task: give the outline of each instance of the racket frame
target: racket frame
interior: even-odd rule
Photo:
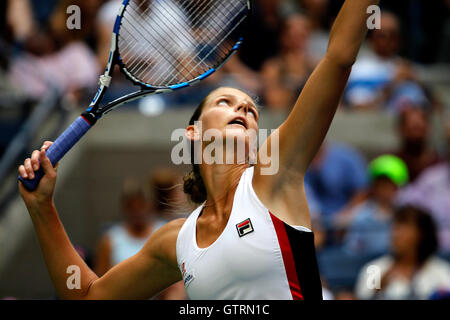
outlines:
[[[88,108],[59,136],[47,151],[47,155],[53,166],[88,132],[103,115],[111,111],[117,107],[131,101],[150,95],[171,92],[194,85],[211,75],[228,61],[231,57],[240,47],[244,37],[239,38],[237,43],[233,46],[229,53],[219,65],[207,71],[193,80],[165,87],[152,86],[142,82],[132,76],[127,70],[120,56],[118,48],[119,31],[125,10],[131,0],[124,0],[119,10],[114,26],[109,56],[105,72],[99,77],[99,88]],[[119,98],[101,107],[100,102],[104,96],[111,82],[113,70],[116,65],[118,65],[122,73],[134,84],[140,87],[139,91],[133,92]],[[33,192],[38,186],[41,179],[45,174],[41,165],[39,170],[35,172],[35,179],[26,179],[19,176],[18,178],[26,189]],[[244,24],[248,23],[251,11],[251,5],[249,0],[247,0],[247,4],[248,10]]]
[[[91,126],[95,124],[97,120],[114,109],[126,103],[131,102],[140,98],[156,94],[166,93],[176,91],[180,89],[192,86],[196,84],[210,76],[223,66],[236,52],[240,47],[245,37],[241,36],[221,63],[217,66],[210,69],[192,80],[168,86],[155,86],[142,82],[131,74],[127,69],[120,55],[119,44],[119,34],[122,21],[126,8],[129,4],[130,0],[124,0],[120,8],[117,16],[115,22],[112,35],[111,46],[107,65],[104,73],[100,78],[99,82],[100,86],[88,109],[82,115],[85,120],[89,122]],[[141,88],[139,91],[133,92],[117,99],[103,106],[98,106],[107,90],[111,81],[114,68],[117,64],[122,74],[135,85]],[[252,6],[250,0],[247,0],[247,9],[246,20],[241,28],[245,29],[245,23],[247,23],[250,16]]]

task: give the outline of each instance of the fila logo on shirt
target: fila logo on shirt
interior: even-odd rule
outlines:
[[[184,284],[186,288],[194,279],[194,277],[192,273],[190,274],[188,274],[185,267],[185,263],[183,262],[181,266],[182,275]]]
[[[239,236],[242,237],[254,231],[250,218],[247,219],[237,224],[236,226],[238,233]]]

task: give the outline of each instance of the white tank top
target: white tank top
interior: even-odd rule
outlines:
[[[233,207],[227,225],[215,242],[206,248],[199,248],[196,239],[196,223],[204,204],[192,212],[182,227],[177,238],[176,251],[178,265],[182,274],[187,293],[190,299],[218,300],[254,300],[277,299],[281,300],[300,299],[322,299],[322,292],[314,246],[314,235],[306,227],[292,227],[284,223],[269,212],[256,195],[252,186],[252,180],[254,168],[250,167],[244,171],[234,196]]]

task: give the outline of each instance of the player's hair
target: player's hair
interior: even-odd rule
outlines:
[[[154,207],[156,211],[161,213],[163,212],[174,211],[175,208],[180,208],[182,204],[177,202],[176,195],[176,190],[179,186],[179,180],[180,176],[178,172],[175,168],[171,167],[158,167],[149,172],[148,178],[148,185],[149,191]]]
[[[190,149],[191,155],[192,170],[183,177],[183,190],[188,196],[191,201],[197,204],[200,204],[206,201],[207,196],[206,189],[204,182],[201,176],[199,164],[195,164],[194,144],[189,141],[190,145]],[[197,107],[194,112],[189,122],[189,125],[194,125],[195,121],[198,121],[202,113],[204,107],[208,99],[209,95],[208,94],[201,102]]]

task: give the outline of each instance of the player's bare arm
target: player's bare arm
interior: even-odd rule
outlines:
[[[135,255],[113,267],[106,274],[101,277],[96,279],[90,284],[89,289],[83,299],[149,299],[168,287],[182,279],[177,263],[176,254],[176,243],[179,231],[186,219],[177,219],[167,224],[153,234],[142,249]]]
[[[38,239],[50,276],[59,296],[64,299],[148,299],[172,284],[180,280],[181,276],[176,263],[176,238],[185,219],[174,220],[155,232],[141,251],[132,257],[116,266],[101,277],[97,276],[86,264],[74,248],[65,231],[53,202],[53,196],[57,173],[45,153],[52,143],[47,140],[41,150],[33,151],[32,157],[25,160],[24,165],[19,167],[19,174],[25,178],[33,175],[34,170],[38,170],[41,165],[46,172],[36,191],[28,192],[19,181],[20,191],[27,207],[34,225]],[[67,285],[68,274],[66,269],[70,266],[77,266],[80,271],[80,289],[69,289]]]
[[[367,32],[366,21],[368,17],[367,8],[371,5],[377,4],[379,0],[347,0],[341,9],[332,28],[327,52],[308,80],[289,116],[276,132],[278,139],[274,139],[274,134],[269,138],[258,153],[270,154],[271,143],[279,143],[279,172],[273,175],[261,175],[261,169],[265,167],[260,160],[256,166],[253,184],[255,191],[267,207],[289,224],[310,227],[310,221],[303,183],[303,178],[309,165],[320,147],[328,131],[347,81],[353,64]],[[294,198],[290,197],[293,192],[298,195]]]

